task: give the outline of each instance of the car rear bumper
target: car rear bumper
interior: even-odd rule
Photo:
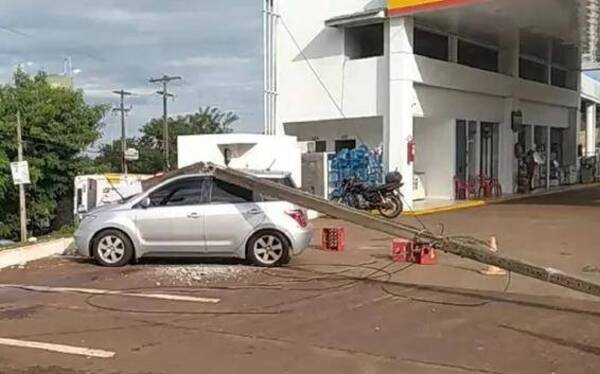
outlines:
[[[313,236],[314,232],[312,225],[310,225],[305,228],[301,230],[297,231],[292,234],[292,254],[295,256],[299,255],[306,250],[309,246]]]

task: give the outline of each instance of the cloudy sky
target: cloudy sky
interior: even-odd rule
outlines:
[[[203,0],[3,0],[0,9],[0,32],[3,46],[0,50],[0,80],[4,83],[10,80],[12,72],[18,64],[26,63],[26,70],[32,73],[40,69],[53,73],[63,72],[63,58],[71,55],[74,69],[81,69],[75,81],[77,87],[83,89],[89,102],[117,104],[119,98],[111,91],[123,88],[136,94],[127,101],[134,107],[128,119],[129,133],[133,133],[150,118],[162,115],[162,101],[155,93],[157,87],[147,82],[150,77],[158,77],[164,73],[183,76],[183,81],[173,83],[170,88],[176,95],[175,101],[170,103],[170,112],[174,114],[193,112],[200,106],[212,105],[228,111],[235,111],[241,118],[236,127],[237,132],[258,132],[262,130],[262,2],[249,0],[212,1]],[[105,140],[121,136],[118,117],[109,115],[106,119]]]

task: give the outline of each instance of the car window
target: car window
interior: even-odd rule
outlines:
[[[170,206],[180,206],[197,205],[203,202],[202,196],[203,182],[204,178],[200,177],[196,178],[189,178],[176,181],[165,186],[152,193],[149,195],[151,207]]]
[[[210,201],[213,203],[232,203],[234,204],[239,203],[254,202],[254,196],[252,191],[245,188],[228,183],[217,179],[212,179],[211,197]]]

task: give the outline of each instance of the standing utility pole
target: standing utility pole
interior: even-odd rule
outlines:
[[[25,188],[24,184],[19,184],[19,195],[20,217],[20,236],[21,242],[27,242],[27,230],[26,207]],[[21,119],[20,110],[17,110],[17,134],[18,156],[18,161],[20,162],[24,161],[23,158],[22,132],[21,123]]]
[[[122,89],[120,90],[116,90],[112,92],[120,96],[120,106],[112,110],[117,111],[121,113],[121,134],[122,156],[122,172],[127,175],[128,169],[127,165],[126,154],[127,149],[125,117],[126,113],[132,109],[128,108],[126,109],[124,105],[124,100],[125,96],[129,96],[133,94]]]
[[[163,97],[163,119],[164,123],[163,132],[163,146],[165,162],[165,170],[168,171],[171,167],[169,157],[169,139],[168,118],[167,99],[174,96],[168,92],[168,83],[175,80],[179,80],[183,79],[179,76],[169,76],[165,74],[162,78],[150,79],[151,83],[163,83],[163,91],[157,91],[157,93]]]

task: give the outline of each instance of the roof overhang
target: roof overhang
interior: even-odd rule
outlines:
[[[487,0],[388,0],[388,9],[390,16],[400,16],[428,10],[436,10],[458,6],[462,6],[484,1]]]
[[[600,0],[439,0],[388,0],[388,16],[418,15],[426,18],[429,14],[445,18],[450,23],[477,23],[483,33],[496,29],[498,33],[504,32],[509,28],[532,31],[560,40],[564,43],[580,47],[583,62],[593,63],[600,61]],[[486,18],[483,24],[476,18]]]
[[[344,28],[362,26],[380,23],[384,22],[387,18],[387,13],[386,9],[380,8],[339,16],[329,19],[325,21],[325,25],[328,27]]]

